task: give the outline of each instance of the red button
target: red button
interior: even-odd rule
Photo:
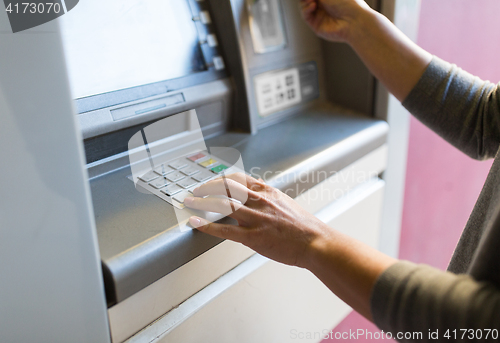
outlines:
[[[198,154],[193,155],[187,158],[190,160],[193,161],[193,162],[202,158],[206,156],[202,153],[198,153]]]

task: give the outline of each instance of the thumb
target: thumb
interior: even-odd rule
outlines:
[[[302,15],[304,19],[308,22],[312,21],[314,17],[314,15],[318,5],[316,1],[317,0],[301,0],[300,3]]]
[[[189,218],[189,223],[194,227],[200,231],[220,238],[232,240],[244,244],[249,233],[244,229],[238,226],[226,224],[214,223],[210,222],[205,219],[198,217],[194,216]]]

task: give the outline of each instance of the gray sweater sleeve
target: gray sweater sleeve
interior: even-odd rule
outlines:
[[[461,341],[453,339],[453,330],[457,329],[458,339],[464,333],[459,329],[496,329],[500,331],[500,290],[498,280],[498,242],[493,234],[500,230],[500,224],[490,225],[489,235],[483,235],[484,241],[479,250],[476,261],[480,268],[476,266],[472,275],[458,274],[440,271],[429,266],[417,265],[407,262],[399,262],[384,272],[376,282],[372,291],[371,306],[374,321],[382,330],[392,333],[395,338],[398,333],[419,333],[423,335],[414,340],[402,338],[398,341],[439,342]],[[483,159],[495,156],[500,144],[500,87],[488,82],[482,81],[458,68],[435,57],[430,64],[417,84],[402,104],[417,118],[459,149],[476,159]],[[438,330],[438,340],[429,339],[429,329],[432,333]],[[490,250],[487,243],[497,243]],[[445,337],[447,329],[451,339]],[[478,232],[482,232],[481,228],[476,228]]]
[[[402,342],[442,342],[459,341],[463,334],[460,329],[476,330],[493,329],[500,330],[500,290],[490,283],[486,282],[478,282],[466,274],[457,275],[449,272],[444,272],[425,265],[417,265],[404,261],[392,266],[382,274],[374,287],[372,294],[372,314],[377,326],[386,332],[391,332],[393,337]],[[499,339],[492,339],[491,331],[488,341],[484,339],[487,331],[482,331],[484,338],[479,341],[491,342]],[[438,339],[429,339],[429,332],[438,332]],[[454,338],[453,330],[457,330],[457,339],[447,339],[445,335],[448,329],[449,337]],[[410,333],[413,339],[404,339],[404,333]],[[472,342],[476,339],[463,340]]]
[[[500,145],[500,84],[496,85],[473,76],[454,65],[448,63],[435,56],[417,84],[404,101],[403,106],[423,123],[456,147],[471,157],[480,160],[494,157]]]

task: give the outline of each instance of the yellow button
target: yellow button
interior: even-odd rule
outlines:
[[[207,167],[218,162],[217,160],[210,158],[208,160],[201,162],[198,164],[204,167]]]

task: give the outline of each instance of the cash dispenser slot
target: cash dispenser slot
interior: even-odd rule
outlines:
[[[116,121],[151,112],[156,111],[175,105],[180,104],[185,102],[185,99],[183,93],[180,93],[173,95],[135,104],[114,109],[110,111],[114,121]]]

